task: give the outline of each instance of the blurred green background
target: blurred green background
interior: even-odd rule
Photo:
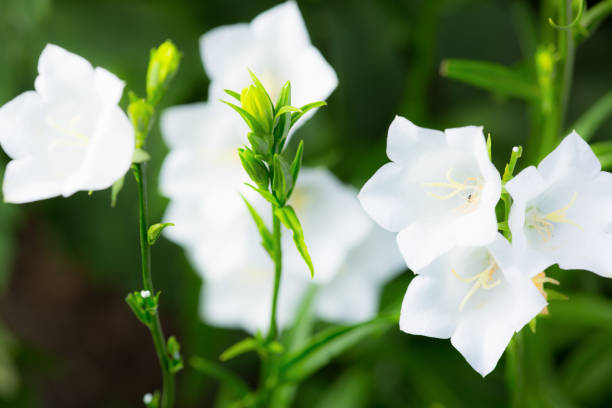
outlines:
[[[69,199],[59,198],[22,206],[0,205],[0,407],[140,407],[143,394],[160,386],[159,372],[150,337],[122,300],[128,291],[140,289],[136,192],[130,176],[114,210],[110,208],[110,192],[79,193]],[[299,130],[297,136],[307,141],[305,165],[326,164],[344,181],[359,187],[385,160],[386,129],[398,113],[425,127],[441,128],[477,124],[493,135],[494,162],[502,168],[512,146],[524,143],[531,130],[526,104],[487,93],[439,76],[439,64],[445,58],[472,58],[512,65],[530,58],[526,26],[540,27],[542,19],[536,2],[494,0],[306,0],[298,1],[312,39],[338,74],[340,85],[328,101],[329,105]],[[247,21],[278,2],[271,0],[97,0],[0,0],[0,105],[33,86],[37,59],[46,42],[56,43],[115,73],[139,94],[144,94],[144,76],[150,48],[169,38],[185,53],[180,71],[164,102],[165,106],[205,100],[208,82],[198,53],[198,37],[215,26]],[[503,358],[495,371],[483,380],[446,341],[407,335],[394,328],[352,348],[302,385],[295,401],[295,407],[486,407],[507,405]],[[550,317],[538,320],[537,334],[526,333],[528,389],[536,406],[612,407],[612,281],[584,272],[555,271],[570,301],[552,303]],[[153,270],[156,286],[163,289],[161,312],[166,333],[178,335],[186,357],[198,355],[214,360],[229,345],[242,338],[245,333],[210,327],[200,322],[197,315],[200,282],[180,248],[162,239],[153,249]],[[567,126],[612,86],[612,21],[605,22],[578,48]],[[218,385],[188,367],[178,375],[178,407],[213,407]],[[156,126],[150,139],[151,217],[159,221],[167,201],[155,190],[157,174],[166,151]],[[246,355],[227,363],[252,384],[257,384],[258,361],[255,355]],[[387,285],[382,302],[389,304],[401,297],[412,275],[408,272]],[[596,133],[595,141],[612,140],[612,119]]]

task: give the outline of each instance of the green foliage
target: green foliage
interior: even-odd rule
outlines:
[[[147,327],[151,328],[157,313],[158,303],[160,292],[158,292],[154,297],[147,289],[142,291],[129,293],[125,299],[126,303],[130,306],[135,316]]]
[[[165,228],[171,226],[172,226],[176,225],[170,222],[166,222],[164,223],[160,223],[154,224],[150,226],[147,232],[147,241],[150,246],[154,245],[160,236],[162,232]]]
[[[261,244],[271,257],[273,256],[274,246],[272,233],[268,229],[263,220],[256,210],[248,201],[243,195],[242,197],[256,225],[261,236],[262,240]]]
[[[161,99],[165,93],[169,84],[176,74],[178,70],[179,65],[182,55],[171,41],[166,41],[157,48],[151,50],[149,64],[146,76],[146,83],[147,99],[152,106],[156,105]]]
[[[287,206],[283,207],[274,208],[274,213],[280,220],[285,227],[293,232],[293,241],[298,251],[306,263],[310,271],[311,277],[314,277],[314,268],[305,242],[302,228],[295,212],[291,206]]]

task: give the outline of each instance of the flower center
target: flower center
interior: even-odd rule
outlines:
[[[438,182],[424,183],[424,186],[450,190],[445,194],[439,194],[428,192],[429,195],[439,200],[448,200],[454,197],[460,197],[465,201],[453,209],[453,212],[460,214],[466,214],[473,211],[477,208],[480,201],[481,195],[484,185],[482,179],[477,177],[468,177],[463,180],[463,182],[459,182],[452,177],[453,168],[449,168],[446,174],[446,178],[447,182]]]
[[[47,116],[46,123],[52,128],[62,135],[61,137],[57,137],[49,146],[49,150],[54,151],[59,145],[63,145],[81,147],[86,147],[89,142],[89,138],[76,130],[76,126],[80,118],[77,116],[71,119],[67,127],[61,125],[51,116]]]
[[[467,283],[474,283],[459,305],[459,310],[462,311],[465,305],[474,294],[480,289],[491,289],[497,286],[502,282],[499,280],[493,281],[493,275],[498,268],[497,263],[492,262],[481,272],[469,278],[466,278],[460,275],[453,268],[451,271],[456,278],[461,281]]]
[[[548,242],[552,238],[554,231],[555,223],[559,223],[573,225],[583,231],[583,227],[567,217],[566,212],[568,210],[572,207],[577,197],[576,191],[568,204],[561,208],[544,215],[535,207],[529,209],[526,218],[526,223],[528,227],[536,230],[544,242]]]

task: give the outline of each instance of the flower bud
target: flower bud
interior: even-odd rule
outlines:
[[[252,115],[257,121],[266,134],[271,134],[273,127],[274,113],[274,109],[269,97],[263,87],[252,85],[250,85],[242,91],[240,98],[242,108]]]
[[[181,57],[181,53],[177,49],[171,41],[166,41],[157,48],[152,50],[148,67],[146,84],[148,101],[153,105],[157,104],[165,92],[169,83],[177,72]]]
[[[150,119],[154,115],[154,110],[150,103],[143,99],[136,99],[135,97],[129,105],[127,111],[135,132],[135,147],[139,149],[143,148],[152,123]]]
[[[261,188],[267,191],[269,182],[268,170],[264,163],[260,160],[256,158],[254,153],[250,150],[243,149],[239,149],[239,156],[243,167],[251,179],[253,181]]]

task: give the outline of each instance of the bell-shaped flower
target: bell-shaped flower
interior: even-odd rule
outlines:
[[[487,246],[475,247],[458,247],[439,257],[426,267],[416,271],[417,275],[409,285],[403,301],[400,320],[400,329],[407,333],[445,339],[450,338],[452,344],[475,370],[484,376],[493,370],[515,332],[520,330],[546,306],[546,301],[526,273],[515,266],[511,246],[505,238],[498,234],[496,240]]]
[[[292,105],[299,107],[311,102],[325,100],[336,87],[338,82],[336,74],[317,49],[311,44],[308,33],[296,2],[288,1],[259,14],[250,24],[242,23],[218,27],[208,32],[200,38],[200,48],[205,69],[211,81],[209,92],[209,100],[224,97],[224,89],[241,90],[248,86],[251,82],[247,67],[256,74],[275,103],[285,82],[290,80],[292,89]],[[311,116],[315,111],[307,113],[304,118]],[[303,118],[296,126],[304,122]]]
[[[134,134],[129,119],[117,105],[122,95],[124,83],[105,69],[92,67],[88,61],[57,46],[48,44],[39,58],[38,69],[39,74],[35,81],[35,91],[27,91],[0,108],[0,145],[12,159],[6,169],[3,186],[4,200],[8,202],[21,203],[44,199],[60,195],[69,196],[78,191],[100,190],[109,187],[129,169],[134,149]]]
[[[513,202],[509,219],[509,223],[516,255],[526,267],[530,276],[534,276],[556,262],[562,269],[585,269],[606,277],[612,277],[612,192],[612,173],[602,172],[599,161],[589,146],[576,132],[572,132],[537,167],[529,166],[507,183],[505,187],[512,196]]]
[[[407,119],[397,116],[389,128],[387,144],[387,154],[391,162],[382,166],[363,187],[359,195],[360,202],[368,215],[384,228],[399,233],[396,240],[409,268],[419,270],[444,253],[457,246],[482,246],[494,241],[497,233],[497,223],[495,208],[501,193],[501,180],[498,172],[489,159],[482,128],[471,126],[440,131],[417,127]]]

